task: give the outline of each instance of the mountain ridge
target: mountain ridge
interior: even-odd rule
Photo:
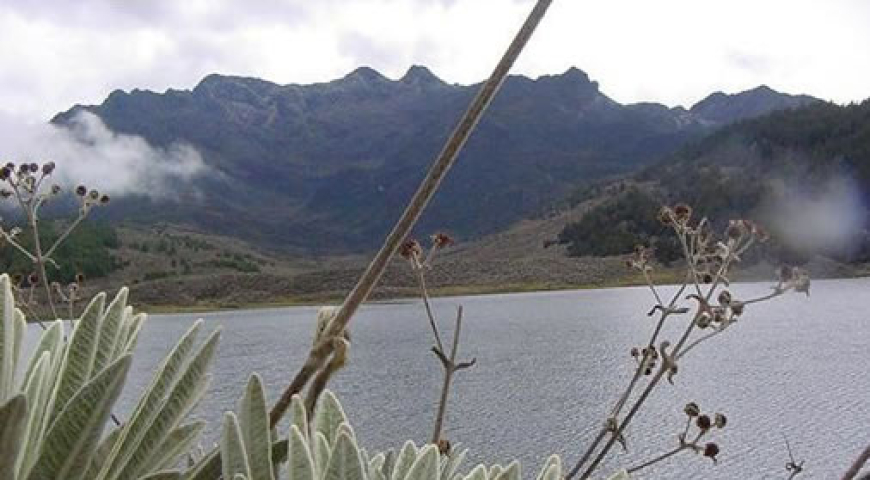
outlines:
[[[220,173],[216,178],[198,180],[197,187],[203,193],[196,201],[170,206],[141,199],[122,200],[112,207],[115,216],[195,225],[215,233],[236,235],[266,245],[317,251],[362,251],[373,247],[388,229],[479,86],[447,84],[424,66],[413,66],[395,81],[366,66],[330,82],[280,85],[251,77],[207,75],[191,90],[168,90],[162,94],[145,90],[113,91],[101,105],[77,105],[51,119],[54,124],[68,125],[80,111],[95,114],[113,131],[139,135],[158,147],[182,141],[196,147],[209,167]],[[651,103],[621,104],[609,98],[586,73],[574,66],[563,73],[530,78],[519,75],[510,76],[463,153],[463,157],[422,220],[420,231],[447,229],[467,238],[494,232],[558,200],[578,183],[624,173],[654,161],[732,121],[815,101],[809,97],[763,92],[763,105],[752,109],[754,95],[717,96],[697,110]]]

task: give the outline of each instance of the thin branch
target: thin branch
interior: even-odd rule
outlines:
[[[391,259],[414,226],[450,168],[454,164],[459,153],[498,91],[512,66],[522,51],[551,4],[553,0],[538,0],[527,18],[488,80],[484,83],[448,140],[400,218],[385,240],[383,245],[346,299],[329,328],[333,335],[345,330],[355,312],[368,297],[381,277]],[[326,353],[330,348],[328,343],[322,342],[322,346],[314,346],[306,361],[270,411],[270,426],[275,427],[290,405],[291,398],[305,386],[313,375],[326,360]]]
[[[441,351],[443,351],[443,346],[438,328],[430,305],[429,296],[426,285],[424,272],[422,267],[413,266],[417,277],[420,294],[424,304],[427,316],[437,347]]]
[[[644,463],[630,468],[626,471],[630,474],[634,473],[642,469],[667,459],[681,452],[689,449],[689,445],[680,445],[674,449],[658,456]]]
[[[88,215],[85,213],[80,213],[78,216],[67,228],[55,241],[45,254],[43,257],[50,258],[54,252],[71,233],[86,217]]]
[[[870,459],[870,446],[868,446],[859,456],[853,463],[844,475],[843,475],[841,480],[851,480],[857,477],[863,467]]]

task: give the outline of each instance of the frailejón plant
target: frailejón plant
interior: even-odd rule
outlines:
[[[201,322],[191,327],[157,369],[153,379],[125,424],[106,431],[114,404],[123,388],[145,315],[135,313],[127,304],[127,289],[123,287],[107,307],[105,293],[94,296],[66,339],[63,321],[54,321],[42,332],[29,359],[20,364],[26,323],[24,315],[15,306],[9,277],[3,273],[0,277],[0,480],[160,478],[153,475],[176,465],[198,438],[203,422],[182,423],[186,416],[204,393],[208,382],[207,370],[216,348],[220,332],[215,332],[199,346],[195,345]]]

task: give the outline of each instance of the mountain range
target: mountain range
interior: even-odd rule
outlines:
[[[197,148],[212,174],[199,178],[176,199],[122,198],[107,210],[108,215],[147,224],[162,222],[188,225],[207,232],[238,237],[260,245],[290,251],[324,253],[364,251],[375,246],[390,227],[479,86],[445,83],[425,67],[413,66],[397,81],[364,66],[335,81],[306,85],[280,85],[255,78],[209,75],[191,90],[112,92],[101,105],[77,105],[51,119],[56,125],[70,125],[81,111],[98,116],[114,132],[138,135],[159,148],[183,142]],[[496,232],[525,217],[553,206],[582,184],[635,171],[676,152],[728,124],[817,102],[813,97],[780,93],[764,86],[733,95],[716,92],[688,109],[652,103],[621,104],[606,96],[585,72],[573,67],[562,74],[532,78],[509,76],[418,228],[421,234],[443,229],[465,238]]]

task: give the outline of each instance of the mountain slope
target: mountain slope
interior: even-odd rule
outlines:
[[[97,115],[112,131],[139,135],[158,147],[184,141],[199,150],[213,174],[185,187],[180,202],[154,202],[140,197],[115,202],[109,214],[151,224],[157,221],[192,225],[207,231],[242,237],[260,244],[320,252],[361,251],[373,247],[389,228],[478,87],[447,84],[423,67],[412,67],[400,80],[390,80],[370,68],[360,68],[335,81],[310,85],[278,85],[258,79],[209,75],[190,91],[170,90],[162,94],[147,91],[113,92],[102,105],[75,107],[55,117],[53,123],[68,124],[82,111]],[[790,107],[811,99],[766,92],[764,104],[749,110],[740,94],[687,110],[654,104],[622,105],[605,96],[583,71],[573,68],[562,74],[531,79],[520,76],[510,76],[419,226],[421,231],[446,229],[467,237],[494,232],[564,196],[576,183],[628,172],[651,162],[704,135],[731,118]]]
[[[693,207],[697,215],[717,219],[719,227],[730,218],[751,218],[768,226],[775,240],[766,253],[781,261],[802,262],[816,254],[823,254],[843,261],[870,262],[870,104],[869,100],[857,105],[842,106],[820,103],[793,110],[778,112],[725,127],[706,138],[681,150],[666,160],[622,181],[624,192],[601,203],[582,218],[566,225],[559,237],[573,255],[610,255],[629,252],[636,243],[657,244],[664,261],[678,256],[674,246],[662,240],[665,228],[653,219],[659,205],[685,202]],[[585,198],[601,197],[602,193],[590,188]]]

